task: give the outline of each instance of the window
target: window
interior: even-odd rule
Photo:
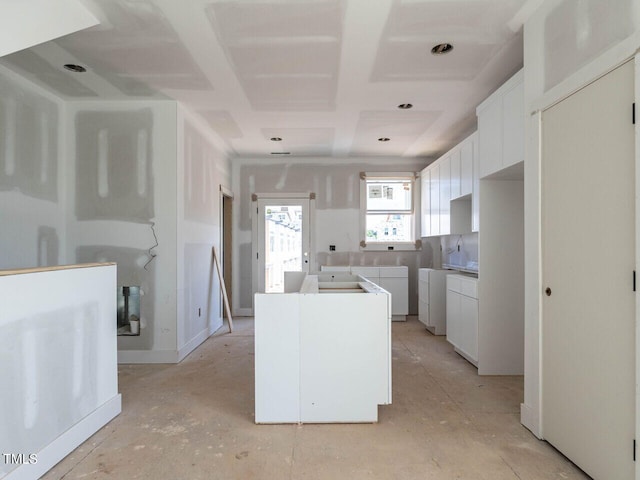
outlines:
[[[362,248],[385,249],[414,249],[416,228],[414,210],[415,200],[414,180],[416,176],[412,173],[402,173],[386,174],[364,173],[362,177],[361,187],[363,236]]]

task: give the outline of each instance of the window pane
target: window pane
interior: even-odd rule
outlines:
[[[413,238],[411,229],[412,219],[411,215],[405,214],[371,214],[366,216],[366,237],[365,241],[368,243],[381,242],[412,242]]]
[[[411,200],[412,196],[410,180],[383,180],[379,181],[366,181],[367,211],[411,211],[412,207]]]

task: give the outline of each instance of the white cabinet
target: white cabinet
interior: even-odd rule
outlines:
[[[430,184],[431,173],[429,169],[424,169],[421,173],[421,237],[429,237],[431,234],[431,220],[429,184]]]
[[[474,146],[476,139],[475,133],[461,144],[460,153],[460,178],[459,182],[460,186],[460,191],[459,196],[464,196],[473,193],[473,164]],[[454,181],[453,178],[453,168],[452,171],[452,186]],[[452,195],[452,198],[457,198]]]
[[[524,94],[523,71],[521,70],[476,108],[478,121],[479,165],[479,178],[486,177],[524,160]]]
[[[420,268],[418,275],[418,301],[419,321],[423,323],[428,330],[435,335],[446,335],[446,276],[452,272],[449,270],[438,270],[427,268]]]
[[[324,265],[320,267],[322,272],[337,272],[350,273],[356,275],[360,275],[391,293],[392,317],[393,321],[405,321],[409,311],[408,290],[408,266],[330,266]]]
[[[439,186],[440,178],[440,169],[439,165],[435,165],[431,169],[430,193],[429,191],[430,198],[431,226],[431,236],[436,236],[440,235],[440,190]]]
[[[305,277],[299,292],[255,294],[255,423],[278,423],[375,422],[378,418],[378,405],[390,404],[392,400],[391,381],[391,335],[389,294],[377,286],[347,274],[338,274],[340,281],[333,282],[330,274]],[[358,288],[359,293],[349,293]]]
[[[472,232],[479,232],[480,214],[480,204],[479,199],[480,195],[479,166],[478,143],[478,138],[477,133],[474,135],[473,146],[473,166],[472,189]]]
[[[463,217],[456,219],[452,217],[462,211],[460,207],[467,208],[471,203],[461,203],[455,211],[452,206],[452,201],[463,200],[470,200],[468,196],[473,196],[473,203],[477,206],[477,189],[475,183],[477,176],[477,169],[475,165],[477,158],[477,134],[474,133],[421,172],[421,189],[422,225],[421,232],[423,237],[456,234],[463,234],[477,231],[477,227],[473,230],[471,223],[471,210],[463,212]]]
[[[447,340],[454,346],[456,351],[474,365],[478,367],[478,332],[479,326],[477,285],[479,279],[455,274],[446,276],[446,306]]]
[[[441,161],[439,166],[440,180],[439,184],[440,200],[439,210],[440,212],[440,222],[439,235],[446,235],[450,234],[450,211],[451,189],[451,158],[448,156]]]

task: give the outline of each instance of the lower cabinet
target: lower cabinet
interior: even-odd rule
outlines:
[[[477,286],[478,282],[477,278],[460,275],[447,275],[446,310],[447,341],[453,345],[456,351],[474,365],[478,366],[478,303]]]

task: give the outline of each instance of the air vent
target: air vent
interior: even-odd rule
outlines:
[[[290,152],[272,152],[269,154],[274,155],[289,155],[292,153]]]

